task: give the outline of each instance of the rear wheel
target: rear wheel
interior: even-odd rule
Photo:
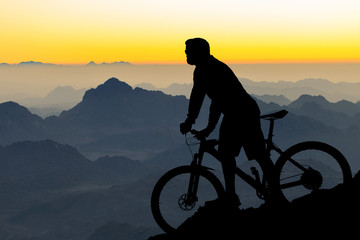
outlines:
[[[325,143],[312,141],[307,142],[302,142],[291,147],[281,155],[275,165],[277,177],[280,183],[280,187],[283,194],[288,201],[298,198],[320,189],[329,189],[334,187],[339,184],[348,182],[352,179],[352,175],[350,167],[344,156],[335,148]]]

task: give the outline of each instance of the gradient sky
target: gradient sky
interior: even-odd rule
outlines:
[[[0,62],[13,63],[32,60],[50,63],[73,64],[82,64],[91,61],[100,62],[126,61],[139,64],[144,63],[184,63],[184,40],[193,37],[204,37],[210,42],[213,54],[222,60],[231,63],[288,62],[360,62],[360,0],[234,0],[128,0],[0,0],[0,24],[1,28],[0,47]]]

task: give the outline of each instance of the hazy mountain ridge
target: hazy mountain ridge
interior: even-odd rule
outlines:
[[[143,176],[147,170],[145,166],[136,161],[128,159],[124,157],[109,157],[107,156],[100,158],[96,161],[91,161],[85,158],[78,150],[71,146],[57,143],[51,140],[44,140],[40,141],[29,141],[19,142],[0,148],[0,175],[12,181],[31,186],[36,190],[44,189],[49,190],[64,189],[78,185],[95,184],[112,184],[126,180],[133,180]],[[129,169],[134,170],[133,174],[129,174]]]
[[[329,102],[326,98],[320,95],[316,96],[312,96],[307,94],[302,94],[299,98],[287,105],[287,107],[292,108],[301,108],[306,103],[315,103],[326,109],[330,110],[335,112],[344,113],[351,116],[355,115],[360,112],[360,102],[354,103],[351,102],[346,100],[342,100],[334,103]]]
[[[113,78],[100,85],[95,89],[91,89],[86,92],[81,102],[71,109],[62,112],[59,117],[55,116],[43,119],[31,113],[25,108],[15,103],[6,103],[0,104],[0,111],[4,112],[0,117],[2,133],[0,137],[0,143],[9,144],[18,141],[29,140],[52,139],[56,141],[70,144],[84,149],[99,145],[120,146],[115,135],[131,138],[133,134],[139,135],[144,131],[151,129],[153,137],[160,136],[167,136],[160,132],[171,131],[168,140],[173,139],[173,143],[179,143],[182,137],[177,134],[179,123],[185,118],[188,100],[182,96],[173,97],[158,91],[149,91],[138,88],[134,89],[127,84]],[[359,104],[346,101],[342,101],[334,103],[328,102],[324,97],[318,96],[302,95],[300,98],[285,107],[272,103],[265,103],[258,100],[259,105],[263,113],[283,108],[287,108],[291,113],[316,120],[328,126],[345,130],[354,126],[359,129]],[[207,110],[204,106],[202,117],[195,126],[199,128],[206,124]],[[158,150],[170,147],[160,142]],[[122,147],[126,151],[131,148],[125,141]],[[144,140],[144,149],[151,138]],[[291,126],[288,116],[284,121]],[[301,131],[295,131],[299,136],[304,135]],[[103,153],[109,149],[103,149]],[[306,126],[302,124],[300,128]]]
[[[243,78],[238,78],[248,92],[253,95],[260,96],[266,95],[277,96],[283,96],[291,101],[293,101],[305,94],[312,95],[321,95],[332,102],[336,102],[344,100],[355,102],[359,102],[360,82],[353,83],[345,82],[339,82],[335,83],[325,79],[319,78],[309,78],[292,82],[283,81],[273,82],[268,82],[264,81],[258,82]],[[189,97],[192,88],[192,84],[179,84],[175,83],[165,88],[158,88],[151,84],[147,83],[142,83],[137,85],[146,89],[153,90],[159,90],[172,95],[184,95]]]
[[[141,151],[145,153],[137,159],[144,159],[179,143],[184,141],[178,131],[178,125],[185,119],[188,100],[183,96],[175,96],[167,95],[159,91],[150,91],[139,88],[134,89],[129,85],[114,78],[111,78],[96,88],[88,90],[85,94],[82,101],[74,107],[61,113],[58,117],[54,116],[43,119],[31,113],[25,108],[15,103],[6,103],[0,104],[0,111],[4,112],[0,117],[2,133],[0,137],[0,144],[9,144],[18,141],[31,140],[52,139],[58,142],[70,144],[80,149],[87,156],[93,155],[93,160],[102,155],[106,155],[108,150],[112,155],[124,155],[132,158]],[[328,138],[332,133],[341,130],[343,134],[351,134],[346,130],[350,128],[360,129],[360,121],[359,104],[346,101],[332,103],[320,96],[301,95],[301,97],[287,106],[283,106],[273,103],[268,103],[258,100],[262,114],[285,108],[297,116],[290,115],[276,124],[279,131],[275,133],[282,139],[289,135],[289,131],[293,132],[294,140],[314,138],[326,140],[336,143],[335,137]],[[207,124],[207,109],[205,105],[195,127],[200,129]],[[142,143],[137,150],[134,141],[122,141],[121,138],[140,139],[147,134],[148,138],[143,138]],[[352,135],[348,145],[353,145],[357,138]],[[156,150],[153,143],[150,139],[157,139],[158,146]],[[305,117],[307,120],[298,121],[300,116]],[[324,126],[335,129],[325,131]],[[124,152],[131,150],[128,155]],[[208,99],[204,102],[208,105]],[[154,149],[152,153],[149,149]]]
[[[359,101],[357,93],[360,89],[360,85],[356,83],[348,83],[344,82],[334,83],[324,79],[306,79],[295,82],[287,82],[283,81],[275,82],[255,82],[248,79],[240,79],[248,91],[256,98],[266,103],[273,102],[282,106],[287,105],[304,95],[308,95],[317,96],[322,95],[332,103],[338,103],[340,109],[341,103],[346,104]],[[81,101],[86,89],[80,89],[76,90],[70,86],[59,86],[42,98],[23,98],[15,101],[29,108],[30,111],[43,117],[44,118],[51,115],[59,115],[63,110],[67,110],[74,106]],[[189,97],[191,90],[192,84],[182,84],[174,83],[165,88],[158,88],[149,83],[141,83],[134,86],[153,91],[160,91],[174,96],[183,95]],[[290,101],[288,90],[295,89],[299,90]],[[348,94],[349,90],[351,90],[352,94]],[[272,89],[276,89],[275,93]]]
[[[81,101],[86,90],[87,89],[75,89],[70,86],[58,86],[44,97],[40,98],[41,97],[35,98],[27,98],[19,100],[17,102],[29,108],[30,111],[37,114],[42,117],[45,118],[52,115],[59,115],[63,110],[67,110],[73,107]]]
[[[96,88],[88,90],[85,94],[82,101],[70,110],[64,111],[57,117],[52,117],[44,120],[49,128],[53,129],[53,133],[50,137],[58,141],[66,142],[83,149],[88,149],[92,145],[103,153],[108,147],[103,145],[105,149],[98,149],[101,144],[97,145],[96,142],[103,141],[109,145],[118,146],[117,151],[133,151],[126,156],[132,156],[141,149],[134,149],[130,147],[131,141],[125,142],[122,149],[117,140],[116,135],[127,134],[130,138],[132,134],[137,136],[139,131],[151,131],[154,138],[158,137],[165,136],[162,132],[177,128],[179,122],[183,120],[187,105],[187,99],[183,96],[174,97],[163,93],[159,91],[149,91],[138,88],[134,89],[126,83],[122,82],[115,78],[111,78]],[[144,151],[148,151],[149,143],[144,142],[140,148],[144,147]],[[164,148],[160,144],[156,151]],[[94,157],[99,156],[95,154]]]
[[[293,101],[298,98],[303,94],[316,95],[321,95],[325,97],[332,102],[336,102],[345,99],[349,101],[355,102],[359,101],[358,96],[358,92],[360,88],[360,83],[352,83],[342,82],[334,83],[329,81],[325,79],[318,78],[318,79],[309,78],[293,82],[280,81],[278,82],[254,82],[250,80],[240,79],[240,81],[243,81],[244,86],[250,93],[260,95],[268,94],[271,95],[283,95]]]
[[[178,123],[183,121],[187,106],[187,99],[183,96],[174,97],[163,93],[159,91],[149,91],[138,88],[133,89],[131,86],[114,78],[111,78],[96,88],[86,91],[82,101],[72,108],[61,113],[58,117],[54,116],[43,119],[31,113],[24,108],[17,104],[4,103],[0,105],[0,112],[2,108],[7,113],[0,116],[0,122],[3,118],[4,125],[2,123],[3,133],[0,137],[0,143],[5,144],[9,144],[17,141],[30,140],[37,140],[49,138],[76,146],[88,145],[103,139],[111,140],[110,136],[114,136],[117,134],[126,134],[130,135],[137,132],[151,129],[154,139],[158,135],[163,135],[164,129],[177,129]],[[27,112],[22,116],[17,116],[17,119],[30,119],[23,123],[19,120],[13,121],[9,115],[11,113],[21,111],[21,109]],[[174,140],[179,139],[179,135],[170,134]],[[157,149],[164,149],[162,145]],[[19,135],[13,134],[18,131]],[[112,141],[117,141],[114,137]]]
[[[0,132],[2,137],[0,137],[0,144],[4,145],[18,141],[25,140],[36,140],[41,139],[46,137],[46,128],[44,120],[40,117],[36,115],[31,113],[28,109],[14,102],[6,102],[0,104]]]
[[[156,126],[160,127],[170,123],[175,120],[179,119],[180,115],[179,111],[184,110],[186,102],[185,96],[173,97],[160,92],[151,92],[138,88],[134,89],[126,83],[122,82],[115,78],[111,78],[95,89],[91,89],[86,92],[81,102],[73,108],[60,114],[59,120],[74,124],[79,123],[86,125],[91,125],[96,124],[100,121],[108,127],[116,127],[122,129],[136,128],[143,127],[148,125],[152,127]]]

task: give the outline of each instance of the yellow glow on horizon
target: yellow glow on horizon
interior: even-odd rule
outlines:
[[[137,64],[185,63],[184,40],[193,37],[203,37],[209,41],[213,54],[221,60],[233,63],[316,62],[360,62],[360,0],[276,0],[272,1],[262,0],[247,0],[243,1],[233,0],[185,0],[181,1],[145,0],[94,0],[90,1],[80,0],[31,0],[3,0],[0,4],[0,23],[2,34],[0,40],[0,62],[15,63],[32,60],[51,63],[78,64],[94,61],[98,63],[104,62],[125,61]]]

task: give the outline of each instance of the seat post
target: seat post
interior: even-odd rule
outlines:
[[[274,119],[271,118],[270,120],[269,118],[270,124],[268,135],[268,139],[267,140],[268,144],[272,145],[273,130],[274,128]]]

